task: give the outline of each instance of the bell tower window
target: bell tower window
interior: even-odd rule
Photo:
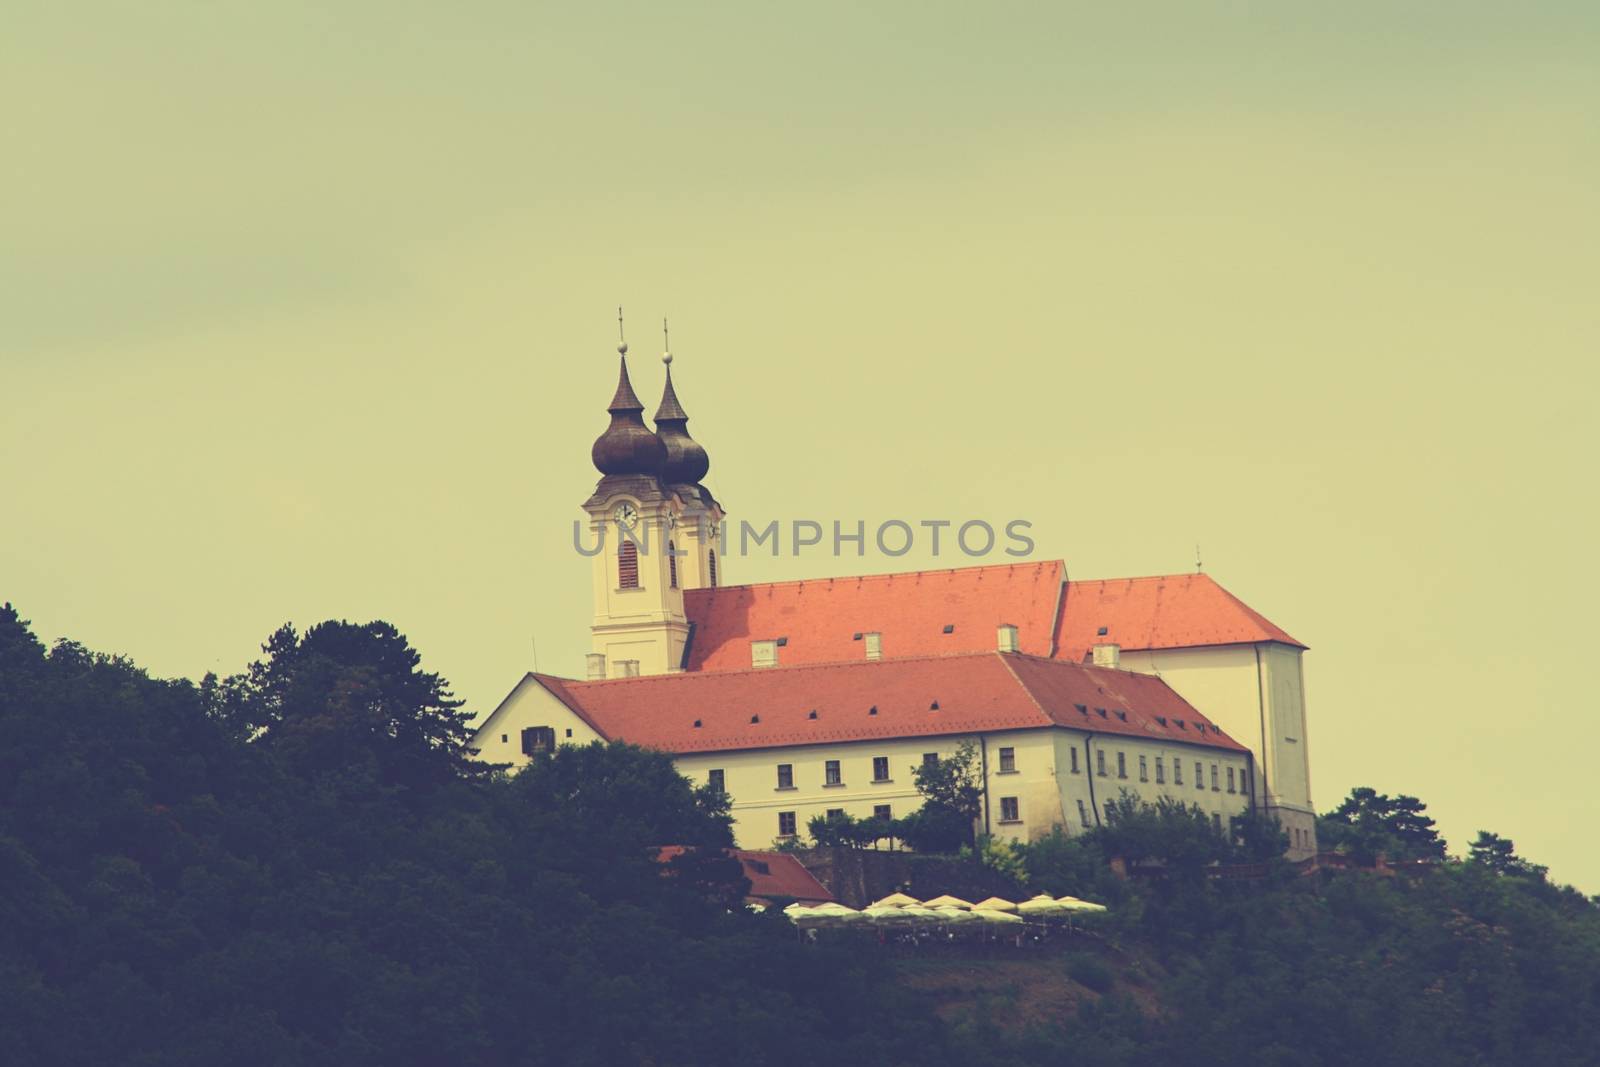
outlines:
[[[669,572],[669,587],[673,589],[678,588],[678,571],[676,559],[676,552],[675,543],[669,540],[667,545]]]
[[[708,553],[708,572],[709,586],[715,589],[718,585],[717,559],[715,550],[711,549]]]
[[[623,536],[619,549],[618,557],[619,589],[639,589],[638,548],[633,541]]]

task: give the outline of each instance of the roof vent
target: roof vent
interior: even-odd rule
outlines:
[[[1094,709],[1097,714],[1103,719],[1108,717],[1106,709],[1098,707]]]
[[[864,633],[864,650],[867,659],[876,660],[881,658],[881,633],[875,632]]]
[[[941,710],[940,709],[939,701],[935,700],[930,704],[930,710],[935,711]]]
[[[1167,726],[1167,720],[1165,716],[1155,716],[1155,720],[1163,727]]]
[[[1087,716],[1088,712],[1087,706],[1083,704],[1075,704],[1076,710],[1081,714]]]
[[[946,624],[943,628],[942,632],[945,634],[952,634],[955,628],[953,624]]]
[[[809,712],[808,717],[809,720],[814,720],[818,719],[818,712],[814,709]]]
[[[1120,669],[1120,646],[1115,643],[1098,643],[1093,646],[1093,661],[1095,666],[1113,669]]]
[[[1106,636],[1108,633],[1108,627],[1104,626],[1100,626],[1097,630],[1097,636]]]
[[[869,716],[876,716],[878,713],[878,709],[875,705],[870,707],[868,712]]]
[[[1181,719],[1175,719],[1173,720],[1180,729],[1188,729],[1185,721]]]
[[[693,727],[698,729],[702,727],[702,720],[696,719],[693,723]]]
[[[776,647],[786,647],[788,642],[787,636],[776,639],[775,643]]]
[[[1014,653],[1018,651],[1018,628],[1014,625],[1002,624],[997,627],[997,645],[999,651]]]
[[[606,678],[606,655],[602,653],[588,653],[586,657],[586,677],[590,680],[599,680]]]
[[[863,639],[863,632],[855,632],[852,637],[852,641],[859,641]]]
[[[1114,712],[1120,721],[1127,722],[1127,712],[1124,710],[1118,709]]]
[[[751,724],[758,724],[760,720],[759,714],[755,714],[751,716],[750,721]]]

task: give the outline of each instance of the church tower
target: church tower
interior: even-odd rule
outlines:
[[[712,584],[718,565],[716,539],[722,514],[713,496],[699,483],[710,466],[705,450],[687,434],[686,419],[670,379],[671,353],[663,354],[669,374],[654,433],[643,423],[642,406],[630,383],[626,343],[619,344],[620,367],[618,387],[608,409],[610,424],[592,446],[592,460],[602,476],[583,508],[588,513],[594,605],[587,675],[592,678],[658,674],[681,670],[691,630],[684,610],[683,589]]]

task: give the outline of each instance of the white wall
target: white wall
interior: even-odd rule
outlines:
[[[1309,760],[1301,649],[1271,642],[1258,644],[1146,651],[1123,651],[1122,667],[1158,675],[1189,702],[1219,725],[1229,736],[1252,749],[1260,779],[1256,783],[1258,804],[1277,817],[1291,835],[1290,858],[1299,858],[1315,851],[1314,810],[1310,789]]]

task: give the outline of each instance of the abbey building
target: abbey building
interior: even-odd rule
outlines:
[[[739,847],[760,848],[804,831],[810,818],[838,810],[857,817],[905,815],[920,805],[911,771],[922,760],[972,742],[981,756],[983,832],[1025,840],[1060,826],[1072,833],[1096,825],[1121,791],[1197,804],[1219,822],[1252,807],[1276,816],[1290,835],[1292,859],[1315,851],[1301,643],[1202,574],[1070,581],[1063,561],[1050,561],[751,585],[728,585],[721,543],[724,510],[704,484],[710,457],[690,435],[668,366],[664,394],[649,428],[631,383],[625,345],[608,424],[590,453],[601,478],[583,506],[592,540],[592,643],[583,680],[529,672],[479,727],[473,743],[485,760],[515,764],[560,743],[618,739],[671,752],[682,774],[730,793]]]

